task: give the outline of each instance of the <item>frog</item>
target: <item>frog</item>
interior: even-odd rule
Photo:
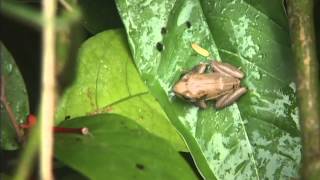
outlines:
[[[214,60],[209,63],[200,63],[192,69],[192,70],[185,74],[177,81],[173,87],[173,91],[175,95],[190,102],[195,103],[198,107],[203,108],[207,108],[207,101],[211,100],[215,100],[215,109],[221,109],[227,107],[235,102],[243,95],[247,92],[247,88],[242,86],[240,84],[245,75],[241,70],[227,63],[224,63]]]

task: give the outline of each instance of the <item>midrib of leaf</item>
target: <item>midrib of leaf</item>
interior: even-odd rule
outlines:
[[[237,104],[236,109],[240,115],[239,120],[241,123],[241,128],[244,132],[243,136],[243,140],[247,142],[249,145],[250,149],[248,153],[250,156],[251,160],[253,164],[252,166],[255,168],[255,173],[257,174],[257,178],[260,179],[260,177],[258,171],[257,162],[255,158],[254,157],[254,153],[252,144],[250,142],[246,129],[243,118],[243,116]],[[245,59],[238,55],[239,56],[241,60],[244,59],[247,63],[251,63],[255,67],[262,71],[270,77],[282,83],[285,83],[282,80],[275,76],[274,76],[264,69],[254,64],[247,59]],[[130,12],[129,10],[128,12],[128,4],[131,4],[127,2],[126,4],[126,8],[123,8],[126,10],[128,21],[125,22],[129,24],[127,28],[133,27],[131,26],[136,24],[131,19],[132,16]],[[162,72],[160,71],[159,70],[160,66],[155,66],[153,67],[147,67],[152,69],[152,72],[150,73],[150,71],[144,72],[143,71],[142,74],[153,74],[151,73],[158,72]],[[168,25],[171,20],[172,20],[171,15],[174,8],[177,2],[178,1],[175,1],[173,7],[170,12],[166,18],[166,20],[165,24]],[[279,27],[280,26],[279,30],[283,31],[283,28],[272,19],[267,17],[265,13],[261,12],[256,8],[254,7],[257,12],[262,14],[262,16],[266,17],[271,20],[275,24]],[[140,57],[134,52],[135,47],[135,43],[134,45],[133,40],[134,39],[129,36],[129,40],[132,46],[133,54],[137,55],[136,56],[135,58]],[[164,57],[161,53],[160,57],[160,62],[163,61]],[[213,35],[211,30],[210,36],[211,36],[214,40]],[[142,61],[136,61],[137,64],[138,62],[138,67],[141,62]],[[171,112],[171,118],[173,116],[172,115],[176,115],[175,113]],[[203,149],[199,148],[199,149],[203,155]],[[251,7],[248,3],[247,5],[249,9]],[[164,40],[164,42],[167,37],[166,35],[163,39]],[[280,42],[274,41],[277,43],[282,45],[283,46]],[[220,48],[217,46],[219,51],[222,52]],[[197,141],[196,144],[200,147],[199,143]],[[145,70],[142,67],[140,70],[141,71]],[[203,23],[207,24],[207,20]],[[157,81],[157,78],[155,78],[154,81]],[[202,8],[201,3],[200,2],[200,7]],[[233,53],[233,55],[237,55],[236,53]],[[204,14],[202,9],[202,15]],[[210,31],[210,26],[208,26],[208,27]],[[220,173],[214,173],[217,175]],[[205,14],[203,17],[206,18]],[[130,34],[130,31],[127,33]],[[241,171],[237,171],[237,173],[239,172]],[[270,123],[273,125],[275,124]],[[191,134],[190,132],[187,133]],[[228,50],[223,50],[226,51]]]
[[[95,91],[96,97],[95,96],[96,106],[96,112],[98,112],[102,111],[107,108],[111,106],[113,106],[119,104],[132,98],[145,95],[149,93],[149,91],[143,91],[135,94],[131,94],[131,92],[130,88],[128,84],[128,77],[127,70],[125,72],[125,83],[128,95],[128,96],[120,98],[117,100],[106,105],[100,108],[99,104],[98,103],[99,96],[98,93],[99,92],[98,89],[99,86],[98,85],[102,83],[100,81],[99,83],[100,75],[100,69],[101,65],[100,67],[99,65],[96,78],[96,87]],[[130,60],[127,60],[126,63],[126,69],[129,69],[128,68],[128,61]],[[101,78],[103,78],[102,76]],[[99,61],[98,62],[99,64]]]
[[[239,109],[238,105],[236,105],[238,111],[241,116],[241,123],[242,131],[244,132],[245,138],[250,148],[250,158],[252,162],[254,165],[254,170],[256,174],[258,180],[260,179],[259,172],[258,173],[257,163],[255,159],[254,154],[253,148],[248,136],[246,130],[241,113],[240,109]],[[171,16],[172,14],[172,10],[175,8],[176,4],[177,1],[175,1],[173,6],[170,11],[169,15],[166,22],[166,27],[167,27],[170,21],[171,20],[172,20]],[[203,11],[200,1],[197,1],[202,13],[205,20],[205,25],[206,23],[211,33],[210,27],[207,23],[207,19],[204,12]],[[163,61],[163,54],[160,54],[160,62]],[[211,39],[215,40],[214,39],[212,32],[211,34],[210,32]],[[167,37],[166,35],[163,39],[164,43],[166,41]],[[253,64],[253,63],[248,60],[245,59],[247,62]],[[201,151],[203,155],[204,153],[201,147],[200,150]],[[160,66],[157,66],[157,68],[156,72],[157,72]],[[274,77],[272,78],[274,78],[280,81],[282,81],[281,80]],[[217,44],[216,44],[218,51],[219,49],[219,48]],[[238,172],[242,170],[240,168]],[[257,66],[260,70],[261,68]],[[128,14],[130,13],[127,10]],[[197,141],[198,146],[200,146],[198,143]],[[129,14],[129,18],[131,17]],[[265,70],[262,71],[266,72]],[[197,130],[197,127],[193,127],[196,128]],[[213,174],[217,175],[216,173]],[[255,63],[254,66],[256,66]]]
[[[280,78],[273,75],[263,68],[250,61],[250,60],[244,57],[239,53],[235,53],[228,50],[219,48],[219,44],[216,44],[218,51],[230,54],[231,55],[235,56],[258,69],[265,74],[275,80],[280,82],[285,85],[287,84]],[[255,170],[257,177],[257,179],[260,179],[259,171],[257,165],[257,163],[255,159],[255,155],[254,148],[252,145],[250,140],[243,120],[241,111],[237,103],[235,103],[241,117],[241,123],[242,129],[245,135],[245,137],[247,141],[250,146],[251,153],[250,154],[250,158],[254,165]],[[285,31],[283,27],[274,20],[266,15],[266,14],[260,11],[255,7],[250,4],[246,1],[242,1],[248,6],[248,9],[251,8],[255,10],[258,14],[262,15],[278,27],[281,31]],[[273,126],[277,128],[281,131],[287,132],[287,131],[277,126],[271,122],[265,121],[258,118],[253,118],[256,120],[260,120]],[[282,46],[286,46],[279,42],[273,39],[270,39],[273,41]],[[284,156],[292,160],[293,160],[290,156],[286,155],[285,155],[281,153],[280,155]],[[211,35],[213,34],[211,28],[210,30],[210,26],[208,26]],[[242,52],[238,49],[239,47],[240,46],[236,46],[237,52]],[[202,11],[203,11],[202,5],[200,2],[200,4]],[[222,19],[226,20],[231,21],[231,20],[224,18]],[[236,35],[234,33],[234,39],[236,39]],[[203,13],[206,19],[206,14],[203,12]],[[213,17],[216,18],[223,18],[221,17]],[[212,35],[212,39],[216,39],[213,37]],[[252,27],[249,26],[248,28],[252,28]]]
[[[238,53],[239,54],[230,51],[228,50],[218,48],[218,52],[219,51],[230,54],[231,55],[235,56],[242,60],[243,60],[247,63],[255,67],[266,74],[267,75],[272,78],[284,84],[285,84],[285,82],[279,78],[273,75],[263,68],[259,66],[258,66],[254,63],[250,61],[246,58],[242,56]]]
[[[107,105],[106,105],[103,107],[98,109],[98,111],[106,109],[108,107],[116,105],[128,100],[132,98],[135,98],[136,97],[145,95],[149,93],[150,92],[146,91],[144,92],[143,92],[132,95],[127,96],[123,98],[120,98],[119,100],[112,102]]]
[[[279,42],[275,39],[268,39],[268,40],[280,45],[286,48],[291,49],[286,45],[285,45],[280,42]],[[210,18],[220,19],[221,21],[224,20],[228,21],[228,18],[222,17],[212,17]],[[258,31],[254,28],[250,27],[247,27],[257,32],[261,33],[262,32]],[[282,31],[286,32],[283,30],[282,30]]]
[[[238,111],[240,115],[241,119],[241,124],[242,130],[245,136],[245,138],[250,149],[250,159],[252,162],[254,166],[254,170],[256,174],[258,180],[260,180],[260,177],[259,172],[257,167],[257,163],[255,159],[254,154],[253,147],[249,139],[244,123],[241,112],[239,108],[237,103],[234,103],[234,105]],[[215,39],[209,25],[207,23],[207,19],[206,15],[203,10],[202,4],[201,4],[200,0],[198,2],[198,4],[199,6],[205,19],[205,23],[206,23],[208,28],[211,33],[210,32],[211,37],[213,40]],[[219,52],[219,47],[217,43],[215,43],[216,46]],[[236,172],[235,177],[236,175],[236,174],[242,170],[240,169]],[[203,150],[200,147],[201,151]],[[217,177],[216,173],[214,173],[216,176]]]
[[[245,0],[241,2],[244,2],[250,9],[250,7],[255,10],[258,14],[262,15],[268,19],[271,21],[269,22],[271,22],[278,26],[282,31],[287,32],[284,28],[285,27],[283,27],[279,24],[273,19],[268,16],[268,15],[256,8],[257,7],[252,6],[252,4],[248,3],[247,0]]]

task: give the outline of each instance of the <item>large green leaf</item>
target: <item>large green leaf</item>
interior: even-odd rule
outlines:
[[[134,60],[143,78],[149,87],[152,93],[158,100],[173,123],[184,137],[200,171],[208,179],[278,179],[296,177],[301,157],[301,150],[295,93],[295,87],[293,80],[291,53],[286,19],[282,7],[281,0],[271,0],[253,1],[247,0],[173,0],[116,0],[117,6],[125,26]],[[242,83],[250,90],[236,104],[221,110],[216,110],[210,107],[204,111],[191,104],[176,98],[172,92],[172,87],[184,71],[189,69],[203,61],[209,61],[209,59],[218,59],[240,68],[245,72],[246,76]],[[211,57],[206,59],[192,50],[190,45],[195,42],[211,52]]]
[[[0,114],[0,148],[7,150],[16,150],[19,146],[17,134],[12,122],[12,121],[16,121],[17,124],[21,124],[25,122],[26,118],[29,113],[29,105],[27,93],[24,81],[18,68],[12,56],[5,46],[0,42],[0,60],[1,76],[3,80],[0,85],[0,88],[4,88],[4,92],[0,91],[5,97],[6,102],[1,101]],[[11,112],[12,116],[10,120],[9,112]],[[6,103],[7,107],[3,104]]]
[[[137,71],[132,62],[131,56],[125,38],[125,32],[120,30],[109,30],[101,33],[86,41],[82,46],[79,53],[78,64],[75,81],[66,91],[63,95],[58,109],[56,118],[58,123],[67,117],[75,117],[94,114],[104,112],[110,112],[120,114],[134,120],[145,128],[150,132],[166,139],[172,143],[178,150],[186,150],[184,142],[173,127],[160,106],[151,95],[139,76]]]
[[[191,169],[177,151],[166,141],[149,133],[133,121],[119,115],[107,114],[99,114],[101,115],[90,116],[64,121],[60,126],[67,127],[86,127],[90,130],[88,135],[67,134],[58,134],[55,138],[55,154],[58,159],[91,179],[111,179],[115,180],[132,179],[180,179],[184,180],[189,179],[196,179]]]

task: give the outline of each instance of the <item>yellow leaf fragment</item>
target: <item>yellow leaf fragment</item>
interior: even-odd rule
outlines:
[[[192,45],[191,45],[194,50],[199,54],[205,57],[208,57],[210,55],[209,52],[205,49],[201,47],[197,44],[196,43],[192,43]]]

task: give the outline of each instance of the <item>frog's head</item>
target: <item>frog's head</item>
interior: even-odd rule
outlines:
[[[186,81],[179,81],[174,85],[173,89],[173,93],[174,91],[175,95],[186,100],[190,100],[192,99],[191,94],[188,89],[187,86],[187,85]]]

